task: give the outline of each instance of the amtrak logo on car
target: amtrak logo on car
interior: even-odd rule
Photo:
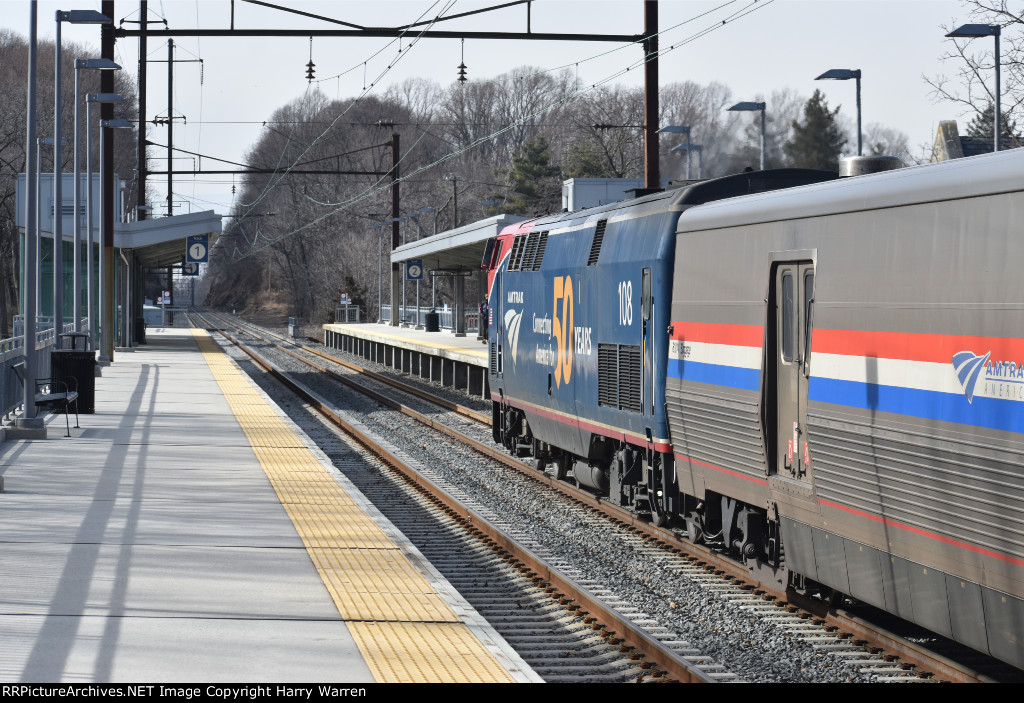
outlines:
[[[516,362],[517,350],[520,327],[523,311],[517,312],[511,309],[505,312],[504,323],[507,332],[507,336],[510,342],[512,358],[514,364]]]
[[[960,351],[952,357],[952,363],[963,391],[969,403],[972,403],[978,381],[982,374],[985,364],[990,357],[991,351],[982,356],[977,356],[971,351]]]
[[[1024,400],[1024,365],[1011,361],[990,360],[991,351],[983,355],[976,355],[971,351],[963,351],[954,355],[952,362],[962,389],[969,402],[976,396],[997,399]]]

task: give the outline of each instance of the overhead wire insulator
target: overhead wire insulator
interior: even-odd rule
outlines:
[[[312,36],[310,36],[310,56],[309,61],[306,65],[307,69],[306,74],[307,81],[310,83],[314,80],[315,74],[315,70],[314,72],[315,65],[312,59]]]
[[[464,37],[461,41],[461,50],[460,63],[458,67],[458,76],[457,80],[461,83],[464,83],[468,80],[466,74],[466,70],[467,68],[464,62],[464,47],[465,41]]]

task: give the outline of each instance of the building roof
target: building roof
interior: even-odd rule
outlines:
[[[937,132],[936,138],[932,153],[932,162],[979,155],[993,152],[993,139],[988,137],[960,136],[956,120],[940,122]],[[1008,136],[1003,136],[1000,141],[1000,151],[1017,148],[1022,146],[1019,140]]]
[[[421,259],[425,268],[429,270],[464,271],[480,271],[485,246],[488,239],[497,235],[504,227],[528,219],[523,217],[504,214],[482,220],[405,244],[395,249],[391,255],[392,264],[413,259]]]

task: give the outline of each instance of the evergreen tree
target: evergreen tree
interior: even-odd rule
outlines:
[[[792,136],[784,148],[789,164],[794,167],[809,168],[837,171],[840,154],[847,141],[836,120],[840,107],[830,111],[823,95],[817,90],[804,106],[803,122],[792,121]]]
[[[992,139],[994,128],[994,103],[989,102],[983,111],[975,115],[967,129],[967,136]],[[1004,112],[1001,114],[1000,127],[1002,139],[1011,138],[1017,145],[1021,141],[1015,122],[1011,120],[1008,114]]]
[[[532,215],[549,213],[557,210],[560,206],[561,192],[561,173],[558,165],[551,165],[547,140],[542,136],[523,144],[519,154],[513,158],[513,166],[509,169],[497,169],[498,176],[506,177],[513,191],[508,197],[505,209],[512,213]]]

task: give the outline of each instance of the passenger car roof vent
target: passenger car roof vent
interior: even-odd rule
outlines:
[[[865,175],[903,168],[904,164],[900,159],[894,156],[887,156],[878,155],[874,156],[857,156],[840,159],[839,166],[839,178]]]

